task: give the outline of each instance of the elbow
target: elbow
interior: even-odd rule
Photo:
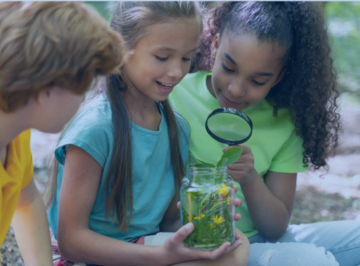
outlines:
[[[284,223],[282,224],[278,224],[272,227],[265,230],[264,229],[262,233],[261,231],[259,232],[265,237],[267,241],[271,242],[275,242],[279,240],[284,234],[286,231],[288,223]]]
[[[287,211],[283,211],[285,212],[278,213],[277,218],[272,221],[272,223],[267,223],[268,227],[263,229],[260,233],[270,242],[275,242],[277,241],[283,236],[287,229],[291,214],[291,212]]]
[[[82,258],[81,253],[78,248],[76,243],[76,239],[73,237],[67,237],[61,234],[58,234],[58,246],[60,255],[67,260],[75,262],[83,262],[84,258]]]
[[[68,241],[64,241],[64,239],[61,239],[63,238],[59,236],[58,239],[58,247],[60,255],[64,258],[68,260],[76,262],[78,259],[76,257],[74,250],[71,246],[72,246]]]
[[[283,233],[273,232],[271,234],[267,234],[265,235],[264,233],[264,237],[265,237],[267,241],[275,243],[273,242],[275,242],[279,240],[283,234],[284,232]]]

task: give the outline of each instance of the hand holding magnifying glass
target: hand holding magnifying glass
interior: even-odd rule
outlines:
[[[241,183],[245,183],[250,179],[251,175],[254,171],[254,159],[250,147],[243,145],[239,145],[250,139],[253,129],[253,125],[251,119],[244,113],[232,108],[217,108],[208,117],[205,124],[206,130],[211,137],[219,142],[229,145],[223,149],[223,152],[233,147],[230,147],[236,145],[242,149],[242,153],[239,159],[235,163],[228,165],[228,174],[232,176],[233,180]]]

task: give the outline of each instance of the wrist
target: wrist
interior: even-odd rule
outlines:
[[[169,265],[167,258],[167,253],[164,247],[164,245],[159,246],[153,247],[153,251],[152,256],[153,254],[152,260],[154,263],[154,265],[162,266],[165,265]]]
[[[242,188],[245,187],[250,186],[256,181],[256,177],[259,176],[256,170],[254,168],[251,173],[247,176],[247,178],[241,181],[239,181],[239,183]]]

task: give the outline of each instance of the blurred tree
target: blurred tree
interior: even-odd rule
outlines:
[[[360,49],[360,2],[329,2],[317,2],[323,11],[328,24],[328,25],[335,64],[339,77],[339,89],[343,92],[349,92],[360,97],[360,63],[359,59]],[[108,21],[110,20],[113,6],[116,2],[95,2],[90,1],[86,3],[92,6]],[[206,8],[210,8],[216,2],[212,1],[213,2],[202,2]]]
[[[111,14],[112,12],[111,8],[112,6],[115,2],[102,1],[102,2],[93,1],[84,2],[89,5],[90,5],[96,9],[107,21],[110,21]]]
[[[326,17],[332,44],[333,53],[335,64],[339,77],[339,89],[344,92],[348,92],[351,94],[360,98],[360,50],[360,2],[327,2],[325,10],[326,10]]]
[[[325,10],[327,2],[323,1],[324,2],[316,2],[320,7],[323,12],[324,16],[325,14]]]

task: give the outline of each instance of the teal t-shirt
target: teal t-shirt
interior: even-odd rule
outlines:
[[[174,177],[170,157],[170,148],[167,124],[160,103],[159,109],[162,116],[158,131],[153,131],[143,128],[132,123],[131,135],[132,155],[133,209],[132,219],[127,231],[120,231],[118,221],[112,222],[113,213],[110,214],[110,218],[106,218],[105,211],[105,181],[109,171],[114,144],[112,127],[112,114],[110,104],[105,95],[101,95],[82,107],[64,133],[55,151],[55,156],[59,163],[58,173],[57,188],[53,203],[48,210],[48,219],[55,238],[57,238],[57,231],[59,207],[59,200],[67,145],[75,145],[89,153],[101,166],[103,170],[95,201],[89,219],[89,228],[97,233],[120,240],[128,241],[132,239],[159,231],[159,225],[175,193]],[[187,123],[180,115],[176,114],[179,132],[179,139],[182,158],[185,164],[188,159],[188,148],[189,128]]]
[[[287,173],[296,173],[309,170],[302,164],[302,139],[296,135],[294,127],[290,120],[290,116],[287,110],[283,109],[279,110],[277,118],[273,116],[273,107],[265,100],[243,110],[244,113],[249,116],[253,123],[253,133],[251,137],[245,144],[251,148],[254,158],[255,169],[263,179],[268,171]],[[206,85],[206,78],[212,73],[203,71],[189,74],[176,86],[171,94],[169,99],[173,109],[179,112],[188,122],[190,126],[190,138],[189,147],[191,156],[210,163],[216,163],[220,158],[223,153],[222,150],[226,145],[216,141],[209,136],[205,128],[205,121],[209,114],[215,109],[220,107],[218,101],[209,92]],[[243,199],[243,203],[236,211],[241,213],[242,217],[241,220],[236,222],[236,227],[240,229],[248,238],[258,233],[250,217],[246,201],[238,183],[235,184],[240,188],[235,196]]]

